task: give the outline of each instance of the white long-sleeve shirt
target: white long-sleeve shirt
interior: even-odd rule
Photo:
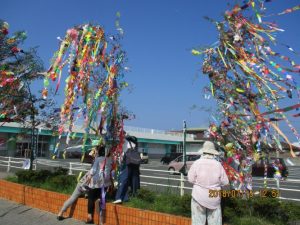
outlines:
[[[219,207],[220,203],[220,196],[214,197],[209,196],[209,190],[221,190],[221,186],[226,186],[229,182],[228,178],[224,169],[220,162],[219,162],[214,159],[200,158],[193,163],[188,173],[188,179],[190,183],[194,184],[192,192],[192,197],[201,205],[209,209],[215,209]]]
[[[108,187],[111,183],[110,178],[110,174],[112,166],[112,161],[110,157],[107,157],[106,160],[104,169],[102,169],[105,158],[106,157],[97,157],[94,161],[92,168],[90,170],[89,175],[91,176],[91,180],[89,184],[90,189],[91,188],[95,188]]]

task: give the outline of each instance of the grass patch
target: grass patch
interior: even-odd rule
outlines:
[[[17,177],[15,176],[8,176],[4,179],[11,182],[18,183]]]
[[[230,224],[251,224],[255,225],[262,224],[285,225],[289,223],[288,222],[300,220],[300,205],[295,203],[288,202],[282,201],[282,202],[275,198],[268,198],[254,197],[249,199],[229,198],[223,199],[222,206],[223,204],[223,218],[224,222],[228,222]],[[251,220],[252,218],[256,218],[256,220]]]
[[[140,189],[135,197],[130,198],[130,201],[125,203],[125,205],[136,208],[139,208],[154,211],[171,214],[184,216],[186,217],[190,217],[191,213],[190,208],[191,195],[185,195],[181,197],[175,194],[167,192],[158,194],[147,189]]]
[[[253,217],[252,215],[252,217],[234,218],[234,220],[229,224],[236,225],[278,225],[261,218]]]

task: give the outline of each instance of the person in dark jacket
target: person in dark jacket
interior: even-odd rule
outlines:
[[[133,165],[129,161],[129,155],[131,154],[130,151],[137,151],[138,147],[138,145],[137,138],[133,136],[126,136],[126,142],[124,143],[123,154],[120,166],[120,173],[118,179],[118,188],[116,193],[115,200],[113,203],[121,203],[125,201],[128,201],[128,188],[130,185],[132,194],[135,195],[138,188],[139,190],[140,186],[140,180],[139,163],[137,164],[139,165]]]
[[[133,136],[129,136],[127,139],[128,143],[128,149],[126,153],[127,166],[128,170],[128,177],[129,185],[131,188],[131,192],[132,196],[135,196],[138,189],[140,189],[140,168],[141,158],[139,153],[138,152],[138,145],[137,138]],[[128,161],[129,157],[131,157],[134,159],[129,160]]]

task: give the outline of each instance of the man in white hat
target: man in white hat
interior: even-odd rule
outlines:
[[[219,155],[219,153],[215,148],[214,144],[209,141],[205,141],[201,150],[202,154],[201,158],[195,161],[192,165],[188,173],[188,178],[189,182],[193,184],[192,197],[191,203],[192,219],[192,225],[205,225],[207,220],[209,225],[222,225],[222,218],[220,202],[221,202],[220,195],[214,196],[209,195],[212,190],[217,191],[221,190],[221,186],[228,185],[229,181],[225,171],[220,162],[216,161],[214,157]]]

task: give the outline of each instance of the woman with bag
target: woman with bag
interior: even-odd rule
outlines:
[[[118,204],[116,203],[121,203],[124,201],[128,201],[128,185],[129,187],[130,185],[132,194],[136,194],[136,190],[140,188],[140,179],[139,174],[140,176],[139,168],[141,161],[139,154],[136,154],[138,147],[137,138],[133,136],[126,136],[125,140],[126,140],[123,146],[123,158],[121,159],[120,168],[120,173],[118,179],[118,190],[117,190],[115,199],[116,199],[113,203]]]
[[[126,161],[128,172],[128,179],[129,185],[131,188],[131,192],[132,196],[135,196],[137,189],[140,189],[140,165],[142,160],[138,151],[138,145],[137,138],[133,136],[129,136],[125,138],[128,142],[128,149],[126,153]]]
[[[65,201],[62,207],[57,216],[58,221],[59,220],[63,220],[64,219],[63,215],[71,205],[73,205],[79,197],[87,192],[88,184],[89,181],[88,178],[90,171],[88,171],[79,181],[71,196]],[[96,152],[96,149],[94,149],[88,154],[95,160],[96,157],[98,156]]]

